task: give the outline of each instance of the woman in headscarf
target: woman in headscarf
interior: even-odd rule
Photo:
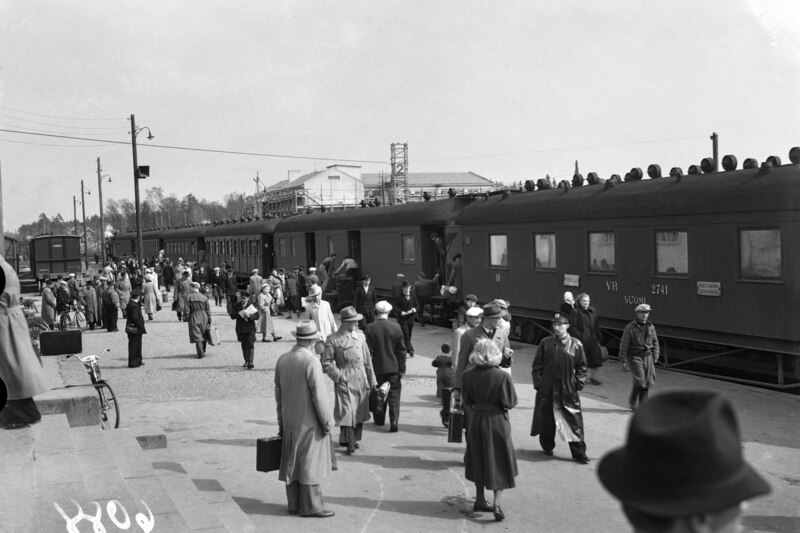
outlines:
[[[517,405],[517,398],[510,374],[501,370],[499,366],[502,359],[502,353],[495,343],[487,338],[481,338],[468,358],[475,367],[463,373],[461,393],[463,403],[473,409],[467,431],[467,444],[465,456],[465,477],[476,485],[476,500],[473,507],[473,512],[493,512],[496,521],[503,521],[505,517],[500,502],[504,489],[516,487],[514,478],[519,474],[511,434],[508,411]],[[485,496],[486,487],[494,492],[493,504],[489,504]]]
[[[189,293],[185,300],[189,315],[188,320],[189,341],[195,344],[198,358],[204,358],[207,345],[207,340],[206,336],[211,324],[210,309],[207,297],[199,292],[200,286],[199,282],[191,282]]]
[[[566,291],[563,297],[563,301],[559,308],[560,313],[568,317],[570,317],[575,306],[575,300],[572,292]]]
[[[7,387],[8,401],[0,413],[0,426],[6,429],[15,429],[39,422],[41,415],[32,397],[49,390],[44,375],[41,362],[37,357],[31,341],[27,320],[20,304],[20,283],[16,273],[0,253],[0,287],[3,291],[0,295],[0,376]]]

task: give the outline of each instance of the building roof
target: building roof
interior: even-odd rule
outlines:
[[[419,173],[408,173],[407,178],[409,187],[442,187],[461,186],[484,187],[491,187],[494,185],[492,181],[473,172],[469,171],[467,172],[441,172]],[[380,174],[376,173],[362,173],[362,181],[365,187],[376,187],[380,185]],[[388,180],[389,175],[385,173],[385,180]]]

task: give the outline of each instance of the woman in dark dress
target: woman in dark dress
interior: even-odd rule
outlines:
[[[130,298],[126,308],[126,331],[128,338],[128,364],[129,368],[135,368],[144,365],[142,358],[142,335],[146,333],[145,324],[140,303],[141,293],[139,289],[133,289],[130,294]],[[132,325],[136,328],[137,333],[132,333],[128,331]]]
[[[401,328],[408,357],[414,357],[414,350],[411,339],[414,323],[418,313],[418,301],[416,295],[411,292],[411,286],[407,281],[403,281],[401,287],[401,293],[394,301],[394,309],[396,313],[397,321]]]
[[[479,340],[470,356],[470,362],[476,366],[463,374],[461,394],[463,403],[472,408],[472,415],[467,430],[467,444],[465,456],[465,477],[476,485],[476,500],[473,507],[473,512],[493,512],[496,522],[506,519],[499,503],[504,489],[515,487],[515,481],[518,471],[507,411],[517,405],[517,398],[511,376],[499,368],[503,355],[492,340],[484,338]],[[495,491],[493,505],[489,504],[485,496],[485,488]]]
[[[589,377],[588,382],[594,385],[600,385],[599,376],[599,368],[603,365],[600,343],[602,338],[598,315],[595,308],[590,305],[590,296],[583,292],[576,299],[578,305],[573,309],[570,320],[570,334],[583,344],[589,370]]]

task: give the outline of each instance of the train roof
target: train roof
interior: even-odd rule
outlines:
[[[276,224],[281,220],[278,218],[273,218],[268,220],[255,220],[239,222],[222,223],[207,227],[205,234],[206,237],[243,235],[258,234],[273,234]]]
[[[170,230],[167,228],[158,229],[144,230],[142,233],[144,239],[160,238],[164,233]],[[115,238],[120,239],[136,239],[137,236],[136,231],[125,231],[127,232],[122,232],[115,235]]]
[[[195,226],[191,226],[164,230],[163,237],[172,239],[177,238],[195,238],[204,237],[210,226],[202,225]]]
[[[42,234],[44,235],[39,235],[31,238],[30,241],[42,239],[57,238],[73,238],[80,239],[81,237],[77,235],[57,234]],[[14,240],[9,237],[8,239]]]
[[[664,216],[675,216],[720,213],[797,210],[800,206],[800,165],[790,165],[704,174],[685,175],[680,178],[670,177],[616,183],[612,187],[606,184],[494,195],[465,207],[455,219],[458,225],[521,223],[530,222]]]
[[[321,229],[348,229],[376,227],[434,225],[446,224],[452,221],[458,213],[471,199],[462,197],[444,199],[390,206],[385,206],[339,211],[298,215],[281,220],[277,228],[278,232],[294,232],[317,231]]]

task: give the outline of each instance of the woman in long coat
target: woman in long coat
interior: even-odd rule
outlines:
[[[342,322],[339,330],[327,338],[321,360],[323,369],[335,384],[335,404],[334,415],[336,422],[340,427],[339,444],[347,446],[347,454],[352,454],[357,446],[357,441],[361,440],[363,422],[369,420],[368,398],[370,389],[376,386],[376,379],[372,366],[371,358],[364,333],[358,330],[358,322],[362,317],[351,305],[341,310],[340,314]]]
[[[270,293],[271,285],[268,281],[263,281],[256,299],[256,306],[259,312],[259,319],[257,325],[256,333],[260,333],[262,337],[261,342],[268,342],[267,335],[271,336],[273,340],[277,340],[274,330],[271,314],[271,310],[273,299]]]
[[[42,417],[32,397],[49,390],[40,361],[37,357],[31,341],[27,320],[20,305],[20,284],[16,273],[0,254],[0,268],[5,277],[5,287],[0,297],[0,375],[6,386],[9,400],[0,413],[0,426],[9,429],[14,429],[38,422]]]
[[[495,520],[500,521],[506,518],[499,504],[504,489],[516,487],[514,479],[518,474],[518,470],[507,412],[517,405],[517,397],[510,375],[499,368],[503,352],[489,339],[479,339],[469,359],[476,366],[463,374],[461,394],[464,404],[472,408],[472,414],[467,431],[467,446],[465,456],[465,477],[474,483],[476,488],[476,500],[473,507],[474,512],[494,512]],[[485,497],[485,487],[494,491],[494,503],[490,506]]]
[[[48,280],[42,291],[42,303],[41,316],[45,323],[52,328],[55,324],[56,312],[56,299],[52,287],[52,281]]]
[[[572,311],[570,319],[571,321],[570,334],[582,342],[589,370],[589,383],[599,386],[602,382],[598,381],[599,369],[603,365],[600,343],[602,336],[598,317],[595,308],[590,305],[590,298],[588,294],[582,293],[577,298],[577,305]]]
[[[153,279],[152,275],[149,274],[145,276],[145,282],[142,288],[142,298],[144,306],[144,311],[148,316],[148,320],[153,320],[153,314],[157,312],[158,308],[158,303],[160,299],[160,295],[157,291],[157,286]]]
[[[200,285],[197,281],[190,284],[190,291],[188,295],[185,299],[185,303],[188,310],[188,329],[190,342],[195,344],[198,358],[204,358],[207,345],[206,335],[211,325],[210,308],[207,297],[199,292]]]
[[[85,304],[84,308],[85,312],[86,321],[89,326],[90,330],[94,330],[97,320],[97,312],[98,308],[97,295],[95,290],[93,281],[89,280],[83,288],[81,288],[82,298]]]
[[[126,318],[126,314],[127,304],[130,298],[130,294],[132,287],[131,283],[125,271],[121,271],[119,278],[115,285],[115,290],[117,291],[120,302],[120,307],[123,311],[123,318]]]

